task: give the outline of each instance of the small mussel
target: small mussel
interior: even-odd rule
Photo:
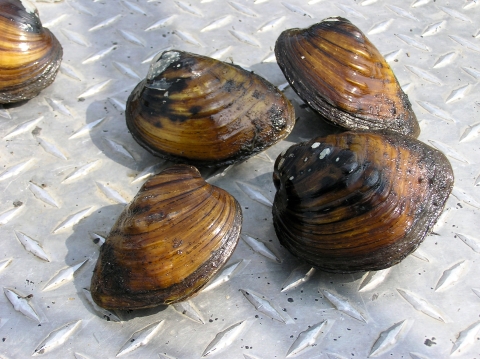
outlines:
[[[63,53],[62,47],[56,37],[47,29],[42,26],[37,10],[34,5],[27,0],[0,0],[0,7],[0,63],[0,104],[13,103],[30,99],[36,96],[45,88],[53,82],[59,69]]]
[[[275,52],[278,63],[285,76],[298,95],[326,119],[342,127],[352,130],[389,130],[414,137],[418,137],[420,129],[408,98],[400,86],[391,68],[376,48],[356,26],[343,17],[332,17],[305,29],[290,29],[283,32],[277,40],[275,47]]]
[[[94,301],[100,306],[107,309],[141,309],[183,301],[199,292],[227,261],[235,248],[239,238],[242,224],[242,215],[241,208],[235,198],[225,191],[205,182],[196,168],[188,165],[175,165],[148,180],[133,200],[122,212],[101,249],[94,271],[91,284],[91,291]]]
[[[127,101],[126,122],[129,130],[136,141],[153,154],[168,160],[200,166],[217,166],[226,165],[243,160],[267,148],[287,136],[293,128],[295,122],[294,109],[290,102],[278,89],[261,77],[234,65],[225,63],[211,58],[181,51],[173,50],[158,54],[152,62],[147,77],[136,86]]]
[[[292,254],[325,271],[344,273],[385,269],[399,262],[416,249],[437,220],[452,189],[453,183],[453,173],[450,163],[442,153],[413,138],[392,133],[360,132],[346,132],[318,138],[292,146],[276,159],[273,178],[277,190],[273,207],[273,223],[279,240]]]

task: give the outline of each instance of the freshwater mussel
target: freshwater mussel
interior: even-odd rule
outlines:
[[[63,53],[62,47],[56,37],[47,29],[42,26],[38,12],[34,5],[27,0],[0,0],[0,7],[0,63],[0,104],[13,103],[33,98],[41,91],[53,82],[59,69]]]
[[[276,41],[275,52],[278,64],[291,86],[303,100],[326,119],[349,130],[388,130],[415,137],[419,135],[420,129],[408,98],[400,86],[391,68],[376,48],[358,28],[345,18],[332,16],[306,29],[290,29],[283,32]]]
[[[453,173],[450,163],[442,153],[413,138],[394,133],[358,132],[351,131],[318,138],[292,146],[276,159],[273,178],[277,190],[273,207],[273,217],[275,230],[280,241],[292,254],[325,271],[344,273],[384,269],[398,263],[417,248],[436,221],[441,212],[453,186]]]
[[[267,148],[287,136],[293,128],[295,122],[294,109],[290,102],[278,89],[261,77],[238,66],[219,61],[208,57],[171,49],[158,55],[153,60],[146,78],[139,83],[128,98],[126,112],[126,123],[135,140],[153,154],[168,160],[200,166],[217,166],[226,165],[243,160]]]
[[[242,223],[242,211],[236,199],[225,191],[204,181],[197,169],[192,166],[179,164],[165,170],[147,181],[133,200],[122,212],[101,249],[91,282],[91,291],[93,299],[99,306],[109,309],[139,309],[174,303],[185,300],[200,291],[225,263],[233,252],[239,239]]]

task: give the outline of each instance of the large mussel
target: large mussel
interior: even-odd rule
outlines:
[[[109,309],[138,309],[173,303],[187,299],[197,293],[217,272],[230,257],[238,241],[242,223],[242,211],[235,198],[223,190],[205,182],[195,167],[186,165],[176,165],[149,179],[142,187],[134,199],[121,214],[101,249],[91,282],[92,297],[99,306]]]
[[[173,50],[160,53],[152,62],[147,77],[136,86],[127,101],[126,118],[127,125],[135,140],[153,154],[172,161],[188,163],[197,166],[214,166],[227,165],[247,158],[267,148],[287,136],[293,128],[295,120],[293,107],[287,98],[278,89],[261,77],[234,65],[225,63],[211,58],[181,51]]]
[[[391,68],[376,48],[358,28],[345,18],[333,17],[324,20],[306,29],[290,29],[283,32],[277,40],[275,48],[276,57],[279,65],[290,84],[301,98],[328,120],[338,125],[351,130],[389,130],[415,137],[419,135],[420,129],[408,98],[401,88]]]
[[[61,45],[53,34],[47,29],[42,26],[37,9],[27,0],[1,0],[0,5],[0,60],[0,103],[4,104],[17,102],[30,99],[37,96],[39,92],[48,86],[54,81],[62,59],[63,51]]]
[[[273,217],[275,230],[280,241],[292,254],[323,270],[333,272],[352,272],[384,269],[397,263],[417,248],[438,218],[451,191],[453,184],[453,173],[450,163],[442,153],[413,138],[392,133],[358,132],[346,132],[319,138],[292,146],[278,157],[275,163],[273,179],[277,190],[273,207]]]

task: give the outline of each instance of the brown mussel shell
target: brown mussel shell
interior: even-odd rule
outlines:
[[[277,191],[273,207],[273,223],[279,240],[292,254],[325,271],[344,273],[385,269],[399,262],[416,249],[437,220],[452,189],[453,183],[453,173],[450,163],[442,153],[413,138],[392,133],[360,132],[346,132],[319,138],[292,146],[276,159],[273,177]]]
[[[278,89],[261,77],[234,65],[225,63],[211,58],[181,51],[171,50],[158,55],[152,62],[147,78],[139,83],[128,98],[126,112],[126,123],[135,140],[153,154],[172,161],[187,163],[197,166],[217,166],[226,165],[243,160],[267,148],[287,136],[293,128],[295,121],[294,110],[290,102]]]
[[[376,48],[356,26],[342,16],[326,19],[306,29],[290,29],[283,32],[277,40],[275,50],[277,61],[286,78],[299,96],[324,117],[335,124],[351,130],[388,130],[418,138],[420,129],[408,98],[401,88],[391,68]]]
[[[94,271],[91,284],[91,291],[94,301],[100,306],[107,309],[140,309],[183,301],[199,292],[225,263],[235,248],[239,238],[243,218],[241,208],[235,198],[225,191],[205,182],[195,167],[186,165],[176,165],[147,180],[133,200],[122,212],[102,247]]]
[[[28,0],[1,0],[0,5],[0,59],[0,104],[13,103],[30,99],[36,96],[45,88],[53,82],[59,69],[63,53],[62,47],[56,37],[47,29],[43,28],[36,9]]]

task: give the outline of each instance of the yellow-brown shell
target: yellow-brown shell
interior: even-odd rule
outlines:
[[[28,0],[1,0],[0,6],[0,103],[4,104],[17,102],[30,99],[37,96],[39,92],[48,86],[54,81],[62,59],[63,51],[61,45],[53,34],[48,29],[43,28],[36,9]]]
[[[182,301],[194,295],[211,279],[230,257],[238,241],[242,223],[242,213],[238,202],[227,192],[205,182],[195,167],[186,165],[177,165],[165,170],[147,181],[133,200],[124,210],[118,219],[101,249],[91,282],[91,291],[93,299],[99,306],[109,309],[140,309]]]
[[[413,138],[392,133],[354,132],[345,132],[340,134],[318,138],[292,146],[276,160],[273,178],[277,190],[273,207],[274,226],[280,242],[294,255],[323,270],[334,272],[353,272],[385,269],[397,263],[416,249],[437,220],[452,189],[453,183],[453,173],[450,163],[442,153]]]
[[[401,88],[391,68],[376,48],[358,28],[345,18],[335,17],[326,19],[306,29],[290,29],[283,32],[278,39],[275,46],[275,53],[279,65],[290,84],[301,98],[328,120],[338,125],[351,130],[389,130],[414,137],[418,137],[420,129],[408,98]]]
[[[220,166],[243,160],[267,148],[287,136],[293,128],[295,121],[294,110],[290,102],[278,89],[261,77],[234,65],[225,63],[211,58],[181,51],[173,50],[158,55],[153,61],[146,79],[140,82],[127,100],[126,119],[127,125],[134,139],[153,154],[172,161],[187,163],[197,166]]]

